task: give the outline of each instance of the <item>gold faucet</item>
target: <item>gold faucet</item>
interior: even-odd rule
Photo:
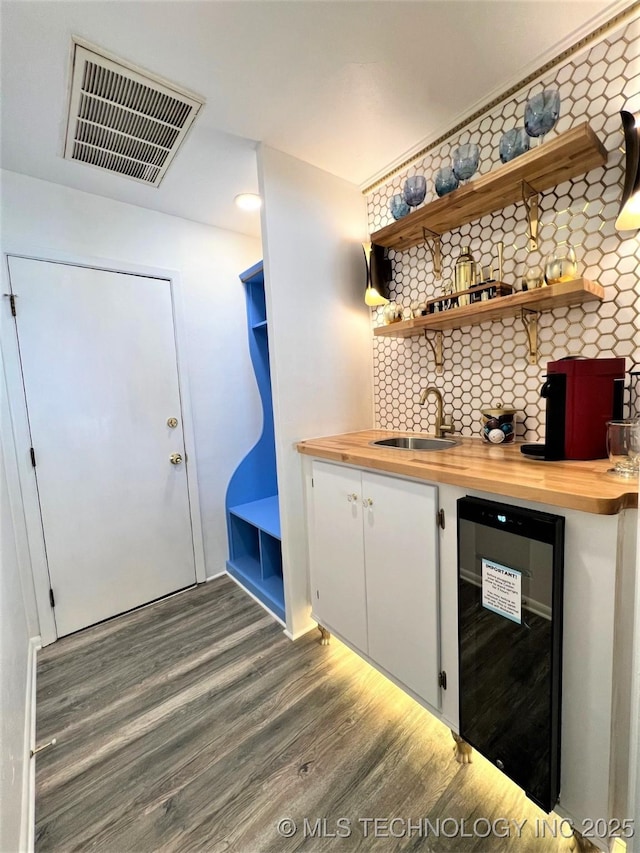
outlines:
[[[443,400],[441,392],[434,386],[431,386],[422,391],[419,401],[421,405],[425,404],[429,396],[433,394],[436,396],[437,408],[435,424],[435,433],[437,437],[442,437],[448,432],[453,434],[453,426],[451,422],[443,422]]]

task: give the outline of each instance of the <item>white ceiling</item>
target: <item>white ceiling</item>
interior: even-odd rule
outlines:
[[[626,3],[585,0],[344,0],[317,2],[302,0],[171,0],[75,0],[9,0],[1,5],[2,167],[137,205],[250,234],[259,234],[259,214],[238,211],[231,202],[238,192],[257,191],[255,144],[259,140],[361,186],[418,145],[440,135],[480,104],[518,80],[564,46],[619,11]],[[71,35],[78,34],[124,59],[204,96],[207,103],[158,190],[62,157]]]

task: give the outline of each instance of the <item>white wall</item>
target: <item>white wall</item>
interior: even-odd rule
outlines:
[[[0,357],[0,423],[2,430],[0,445],[0,804],[0,851],[13,851],[25,849],[29,799],[28,792],[30,771],[28,754],[32,719],[31,692],[31,666],[34,647],[30,642],[37,634],[35,602],[29,578],[20,575],[18,534],[21,523],[9,501],[8,477],[16,475],[2,361]]]
[[[638,829],[640,825],[640,513],[638,513],[636,567],[635,607],[634,612],[635,620],[632,647],[631,710],[630,716],[631,728],[629,759],[629,818],[635,821],[636,835],[628,844],[628,853],[635,853],[640,850],[640,839]]]
[[[224,505],[226,487],[233,470],[259,436],[261,428],[259,399],[248,352],[244,290],[237,275],[261,258],[261,243],[256,239],[100,197],[4,170],[1,174],[2,251],[23,252],[39,256],[100,259],[110,266],[127,270],[129,265],[179,271],[183,296],[183,311],[188,339],[186,354],[194,429],[207,576],[224,571],[227,554],[227,544]]]
[[[279,151],[261,145],[258,152],[260,190],[264,201],[262,220],[267,305],[270,327],[270,351],[283,548],[288,631],[294,636],[309,627],[307,554],[302,469],[294,444],[301,439],[371,427],[373,423],[372,386],[372,336],[369,310],[364,306],[365,266],[361,244],[367,237],[365,200],[357,187]]]

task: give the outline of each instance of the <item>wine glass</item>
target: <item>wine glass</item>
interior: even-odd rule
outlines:
[[[501,138],[499,145],[499,154],[502,163],[505,163],[519,156],[529,150],[530,146],[529,135],[524,127],[518,127],[505,132]]]
[[[478,168],[480,151],[477,144],[470,143],[462,145],[454,151],[453,158],[453,171],[458,180],[463,182],[468,181]]]
[[[405,200],[403,192],[392,196],[389,203],[389,209],[394,219],[397,220],[408,214],[410,209],[409,206]]]
[[[545,134],[552,129],[558,119],[560,112],[560,98],[558,89],[548,89],[532,97],[527,103],[525,109],[525,131],[531,137],[537,137],[541,140],[538,144],[542,144]]]
[[[459,181],[451,167],[447,166],[442,168],[437,172],[434,183],[436,192],[440,198],[458,188],[459,184]]]
[[[614,467],[607,472],[626,478],[637,477],[640,469],[640,420],[625,419],[627,420],[613,420],[607,422],[607,438],[606,443],[608,456]]]
[[[404,187],[404,199],[410,207],[415,207],[423,202],[426,194],[426,176],[418,175],[407,177]]]

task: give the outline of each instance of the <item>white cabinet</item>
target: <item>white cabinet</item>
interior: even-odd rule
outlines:
[[[368,649],[365,590],[362,492],[361,472],[324,463],[313,463],[314,528],[312,536],[312,607],[317,620],[366,654]]]
[[[324,626],[353,645],[384,671],[434,708],[440,708],[439,667],[439,630],[437,504],[437,487],[426,484],[322,462],[313,461],[313,513],[311,534],[312,599],[314,617]]]
[[[438,684],[439,660],[439,621],[437,524],[437,487],[366,472],[362,476],[369,656],[386,670],[434,707],[439,707],[440,690]]]

